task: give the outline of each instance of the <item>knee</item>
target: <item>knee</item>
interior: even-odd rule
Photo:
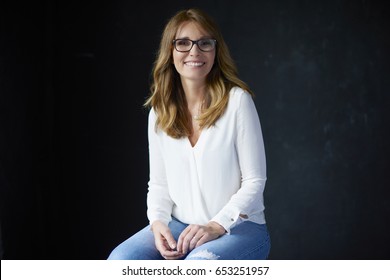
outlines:
[[[118,248],[115,248],[110,254],[107,259],[108,260],[126,260],[126,257],[123,251]]]
[[[107,259],[108,260],[155,260],[162,259],[162,258],[158,251],[148,248],[142,248],[144,249],[136,248],[128,248],[124,249],[119,246],[112,251]]]
[[[220,256],[206,249],[201,249],[203,250],[198,250],[194,252],[191,252],[186,258],[186,260],[216,260],[220,258]]]

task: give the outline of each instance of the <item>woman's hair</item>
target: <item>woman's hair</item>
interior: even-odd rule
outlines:
[[[178,30],[184,22],[194,22],[217,41],[216,48],[215,62],[211,70],[206,79],[207,91],[204,107],[198,121],[201,128],[212,126],[223,114],[227,106],[229,98],[229,92],[232,87],[237,86],[243,89],[253,95],[246,83],[239,79],[237,69],[234,62],[229,53],[228,48],[217,26],[211,18],[199,9],[190,9],[180,11],[169,20],[164,29],[156,59],[153,66],[152,75],[153,80],[150,88],[151,92],[144,105],[146,107],[153,107],[157,115],[156,126],[163,130],[170,136],[174,138],[179,138],[191,135],[191,120],[179,74],[176,70],[173,61],[173,41]]]

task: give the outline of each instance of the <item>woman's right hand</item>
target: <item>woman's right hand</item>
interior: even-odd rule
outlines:
[[[156,248],[165,259],[170,260],[175,260],[180,258],[184,255],[182,254],[177,252],[176,248],[177,244],[171,233],[169,227],[160,221],[154,221],[151,226],[152,231],[154,235]]]

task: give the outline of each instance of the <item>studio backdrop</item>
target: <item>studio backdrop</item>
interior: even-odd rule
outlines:
[[[180,9],[194,7],[202,8],[217,21],[235,60],[241,77],[253,91],[263,131],[267,160],[267,181],[265,191],[265,213],[272,243],[270,259],[390,259],[388,189],[389,151],[390,37],[388,33],[389,11],[383,1],[224,1],[206,1],[26,1],[0,4],[0,113],[1,259],[105,259],[114,247],[147,224],[146,201],[148,175],[147,111],[142,106],[149,92],[152,66],[166,20]]]

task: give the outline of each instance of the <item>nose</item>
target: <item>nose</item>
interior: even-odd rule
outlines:
[[[194,44],[191,49],[190,51],[190,55],[193,56],[197,56],[199,55],[201,51],[198,46],[197,44]]]

